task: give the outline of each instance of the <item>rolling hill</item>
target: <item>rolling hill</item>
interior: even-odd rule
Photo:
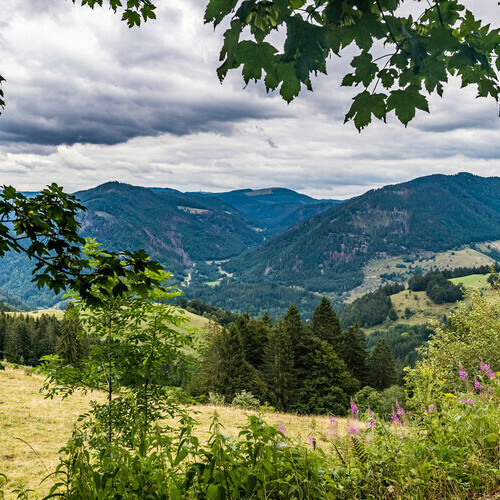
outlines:
[[[416,257],[420,252],[441,252],[464,245],[500,239],[500,177],[483,178],[469,174],[459,174],[453,176],[435,175],[421,178],[405,183],[370,191],[361,196],[299,223],[284,233],[256,249],[248,251],[229,262],[225,268],[245,282],[254,282],[270,281],[290,286],[301,286],[310,291],[339,293],[346,292],[361,284],[363,280],[363,268],[370,260],[382,257],[403,255]]]

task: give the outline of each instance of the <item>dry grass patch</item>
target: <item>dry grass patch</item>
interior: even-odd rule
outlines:
[[[8,490],[21,486],[37,491],[33,498],[40,498],[47,493],[51,485],[50,479],[40,486],[41,479],[54,470],[58,462],[58,452],[70,437],[73,425],[78,416],[88,410],[90,399],[104,400],[104,395],[100,393],[76,394],[63,400],[56,398],[52,400],[44,398],[40,391],[44,378],[25,367],[14,368],[10,364],[5,371],[0,371],[0,471],[9,477]],[[199,405],[193,408],[193,413],[199,424],[194,432],[202,441],[206,441],[210,434],[210,423],[216,410],[219,415],[224,434],[237,435],[240,427],[246,423],[248,415],[257,412],[235,408]],[[329,425],[329,418],[324,416],[312,417],[278,413],[264,413],[264,419],[270,424],[284,424],[288,436],[299,438],[305,442],[311,432],[319,445],[326,444],[326,435]],[[339,419],[340,434],[347,432],[346,419]],[[8,494],[7,499],[16,497]]]

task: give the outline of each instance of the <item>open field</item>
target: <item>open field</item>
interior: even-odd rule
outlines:
[[[41,495],[47,492],[51,484],[49,480],[40,486],[40,480],[55,468],[58,462],[58,451],[70,436],[73,424],[78,416],[87,410],[91,399],[102,399],[103,395],[97,393],[85,395],[81,394],[74,395],[63,401],[59,399],[46,399],[39,393],[44,378],[37,374],[32,374],[30,369],[21,367],[16,369],[8,365],[6,371],[0,371],[0,470],[9,477],[8,491],[20,485],[33,489]],[[298,437],[305,441],[310,433],[314,432],[317,442],[326,442],[325,434],[329,424],[329,417],[305,417],[288,414],[268,413],[265,417],[268,423],[274,424],[283,423],[288,435]],[[203,440],[208,439],[210,422],[214,412],[218,412],[226,433],[236,435],[239,427],[244,424],[249,411],[228,407],[200,406],[192,407],[200,424],[194,433]],[[344,429],[347,421],[341,420],[341,425]],[[15,497],[7,495],[7,499]]]
[[[425,273],[437,269],[441,270],[452,269],[459,267],[473,267],[494,264],[494,260],[490,257],[476,250],[467,247],[459,250],[452,250],[435,254],[431,253],[422,253],[414,258],[414,262],[405,262],[402,257],[389,257],[373,260],[368,263],[364,270],[364,279],[363,284],[351,291],[346,301],[350,302],[366,293],[374,291],[380,287],[383,281],[380,275],[396,273],[399,277],[400,281],[407,281],[414,273],[415,268],[418,267]],[[488,250],[485,243],[485,251]]]
[[[476,288],[480,290],[487,290],[488,286],[487,280],[490,275],[472,274],[474,275],[470,275],[462,277],[450,279],[450,281],[456,285],[460,283],[466,288]]]

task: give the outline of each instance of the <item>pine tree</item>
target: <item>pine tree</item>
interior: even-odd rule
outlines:
[[[359,389],[360,384],[349,372],[345,364],[329,343],[313,337],[311,348],[308,354],[308,360],[309,368],[307,373],[304,377],[302,386],[299,392],[299,398],[295,409],[301,413],[329,414],[343,415],[348,407],[349,399]]]
[[[320,303],[315,310],[311,319],[311,326],[313,334],[322,340],[330,344],[337,353],[341,354],[342,344],[342,329],[338,318],[329,301],[326,297],[323,297]]]
[[[268,342],[265,347],[264,358],[264,362],[262,370],[264,380],[268,386],[271,403],[280,411],[288,411],[292,395],[293,367],[293,352],[289,335],[283,321],[275,324],[270,333]]]
[[[382,390],[396,383],[396,374],[393,359],[389,347],[383,338],[378,340],[378,341],[369,359],[369,377],[371,386],[378,390]]]
[[[365,348],[365,335],[361,329],[359,324],[357,321],[354,325],[350,326],[343,336],[343,345],[342,356],[350,373],[360,382],[361,386],[367,385],[367,361],[368,355]]]
[[[264,347],[267,341],[269,333],[269,327],[265,321],[252,319],[247,311],[239,317],[235,324],[241,339],[242,344],[246,361],[256,368],[258,369],[262,366],[264,351]]]
[[[4,352],[4,356],[7,361],[14,363],[23,363],[23,348],[21,338],[19,334],[18,327],[19,322],[16,317],[15,320],[8,322],[5,331]]]
[[[68,305],[61,323],[61,334],[56,345],[56,354],[65,361],[65,363],[78,368],[83,357],[83,346],[77,335],[79,330],[79,323],[78,319],[74,314],[74,305],[71,301]]]

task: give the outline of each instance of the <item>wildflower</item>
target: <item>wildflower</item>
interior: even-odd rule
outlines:
[[[351,424],[350,423],[349,430],[349,434],[356,434],[360,432],[360,430],[356,427]]]
[[[481,390],[482,387],[480,382],[476,379],[475,378],[474,386],[476,390]]]
[[[369,408],[367,410],[367,416],[368,414],[366,425],[366,427],[371,428],[375,427],[377,420],[376,414]]]
[[[326,438],[329,439],[336,437],[337,437],[337,433],[333,430],[331,429],[326,432]]]
[[[444,393],[444,396],[450,398],[455,398],[456,396],[454,394],[448,393]]]
[[[465,380],[463,379],[467,378],[467,372],[463,370],[460,370],[459,373],[460,379]]]
[[[401,421],[398,415],[394,410],[394,408],[393,407],[391,417],[391,421],[395,424],[401,425]]]
[[[490,372],[489,375],[490,379],[496,378],[496,373],[494,372]]]
[[[357,406],[351,398],[350,406],[351,410],[351,414],[356,418],[358,417],[359,411]]]
[[[308,437],[308,442],[313,449],[315,448],[315,442],[312,435],[310,434]]]
[[[434,404],[431,404],[428,409],[428,411],[429,413],[434,412],[436,408]]]
[[[330,424],[334,425],[337,424],[337,421],[335,417],[331,416],[330,419]]]
[[[484,363],[480,365],[480,368],[482,372],[486,372],[490,371],[490,369],[488,365],[489,364]]]
[[[469,406],[470,405],[474,404],[474,400],[472,398],[468,398],[466,402]]]
[[[280,422],[278,427],[278,431],[284,435],[286,435],[286,429],[283,423]]]
[[[397,413],[399,416],[403,416],[405,413],[404,409],[402,407],[398,407],[397,409]]]

